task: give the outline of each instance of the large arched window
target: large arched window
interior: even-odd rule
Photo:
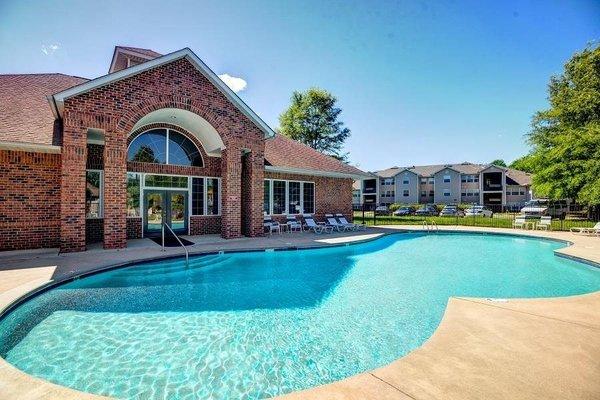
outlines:
[[[128,161],[133,161],[151,163],[203,167],[203,163],[201,155],[198,149],[192,141],[182,134],[174,130],[161,128],[147,131],[136,137],[129,146],[128,155]]]

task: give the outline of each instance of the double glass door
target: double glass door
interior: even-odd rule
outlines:
[[[160,236],[163,222],[171,227],[176,234],[187,234],[188,211],[187,200],[187,191],[157,190],[144,190],[144,208],[145,212],[144,227],[144,233],[146,237]]]

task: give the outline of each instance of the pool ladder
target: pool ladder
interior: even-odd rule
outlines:
[[[165,226],[177,240],[184,250],[185,251],[186,267],[189,267],[189,254],[188,250],[177,235],[174,232],[171,227],[163,222],[162,225],[162,251],[165,251]]]
[[[427,233],[432,232],[434,232],[434,228],[436,233],[437,232],[439,231],[437,223],[434,221],[433,220],[429,222],[427,220],[423,220],[423,230],[427,232]]]

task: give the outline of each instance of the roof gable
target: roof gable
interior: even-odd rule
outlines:
[[[163,55],[150,49],[139,48],[123,46],[115,46],[109,70],[109,74],[141,63],[150,60],[160,57]]]
[[[55,101],[50,103],[55,105],[56,113],[61,117],[64,110],[64,101],[69,98],[85,93],[89,91],[109,84],[135,75],[153,68],[160,66],[185,58],[203,75],[235,106],[259,128],[267,138],[275,136],[275,132],[246,104],[197,56],[188,47],[180,50],[148,61],[89,81],[85,83],[63,91],[51,96]]]

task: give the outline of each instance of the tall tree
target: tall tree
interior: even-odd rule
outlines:
[[[502,167],[507,167],[507,166],[506,162],[502,159],[496,159],[489,164],[491,164]]]
[[[350,130],[338,119],[342,110],[336,106],[337,99],[330,93],[323,89],[317,88],[311,88],[304,92],[294,91],[289,108],[279,116],[280,128],[280,133],[293,139],[301,142],[323,153],[346,162],[348,154],[341,154],[344,143],[350,135]]]
[[[529,141],[533,148],[531,156],[535,163],[534,187],[537,193],[552,198],[573,198],[584,204],[600,204],[600,46],[590,46],[573,56],[565,65],[563,74],[551,77],[548,89],[550,108],[536,113],[533,118]]]
[[[511,168],[530,173],[533,173],[535,169],[535,160],[533,156],[528,154],[528,155],[523,156],[515,160],[509,165],[510,167]]]

